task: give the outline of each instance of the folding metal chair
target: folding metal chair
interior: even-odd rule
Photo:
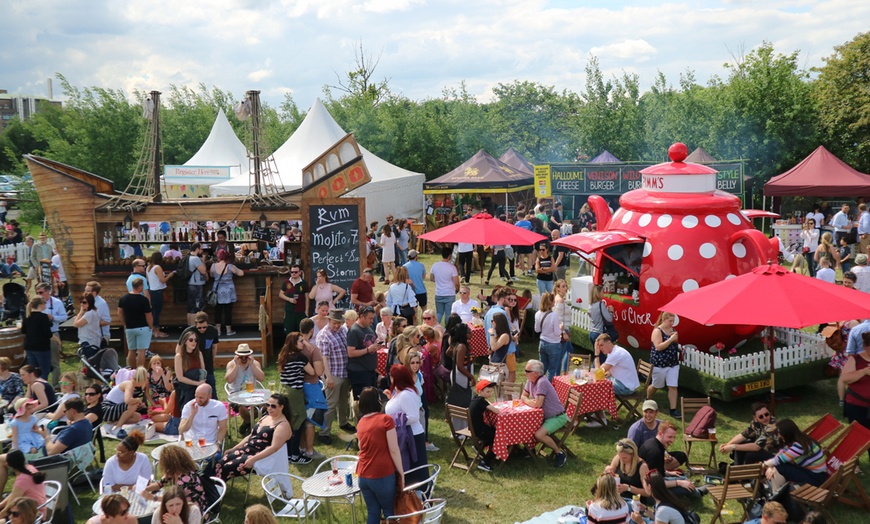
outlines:
[[[292,480],[296,480],[301,485],[306,479],[292,474],[274,473],[265,476],[262,481],[262,486],[271,510],[275,517],[284,518],[303,519],[307,522],[310,515],[316,522],[316,511],[322,503],[316,499],[309,499],[305,494],[301,499],[293,497]],[[288,483],[291,487],[289,494],[285,487]]]
[[[92,441],[81,446],[68,450],[61,454],[70,461],[69,492],[80,506],[80,502],[73,488],[73,482],[82,476],[84,476],[92,492],[96,493],[97,489],[94,486],[89,474],[89,468],[93,463],[95,459],[95,449]]]
[[[404,472],[405,477],[414,472],[426,468],[433,473],[425,480],[410,484],[406,484],[403,491],[408,492],[415,492],[424,503],[431,498],[434,491],[438,476],[441,470],[441,466],[436,464],[425,464]]]
[[[38,506],[39,514],[37,517],[36,524],[47,523],[52,522],[59,497],[62,487],[60,482],[48,480],[45,480],[43,483],[45,490],[46,501],[42,504]],[[45,513],[45,518],[42,517],[42,513],[43,509]]]
[[[211,481],[215,483],[218,493],[218,498],[203,512],[202,522],[205,524],[212,524],[220,521],[220,508],[227,490],[227,485],[220,477],[209,477]]]

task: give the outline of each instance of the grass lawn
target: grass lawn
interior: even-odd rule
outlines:
[[[589,496],[589,489],[614,454],[614,443],[626,434],[628,423],[612,424],[603,429],[580,428],[568,442],[579,458],[569,460],[565,467],[557,469],[542,461],[536,468],[529,459],[513,458],[492,474],[479,471],[469,473],[456,469],[446,469],[455,451],[444,416],[443,406],[432,406],[430,424],[430,439],[442,450],[429,454],[429,461],[443,467],[434,495],[448,500],[445,523],[511,523],[521,521],[567,504],[582,504]],[[792,399],[777,403],[778,418],[794,418],[800,427],[804,427],[826,412],[836,408],[836,393],[834,380],[825,380],[783,392]],[[237,481],[229,488],[224,504],[221,519],[225,524],[241,524],[244,520],[244,508],[255,503],[267,503],[257,477],[251,486],[249,499],[245,504],[245,483]],[[749,407],[754,398],[726,403],[713,401],[718,413],[718,434],[723,441],[744,429],[750,418]],[[854,524],[866,522],[861,510],[838,504],[832,512],[839,524]],[[90,507],[97,498],[93,493],[81,494],[82,506],[73,506],[74,522],[83,522],[91,516]],[[521,344],[519,372],[522,376],[523,362],[537,356],[537,343],[528,340]],[[318,445],[316,449],[328,456],[344,453],[344,443],[336,438],[331,446]],[[712,518],[712,501],[705,497],[696,507],[705,522]],[[317,465],[313,463],[305,466],[290,465],[290,472],[302,476],[310,475]],[[334,505],[340,522],[350,522],[349,510],[345,506]],[[534,288],[534,280],[527,277],[518,282],[520,288]],[[278,374],[274,364],[266,370],[267,378],[277,380]],[[667,405],[666,392],[660,391],[655,398],[662,407]],[[425,255],[421,260],[429,267],[438,257]],[[64,370],[78,369],[77,364],[72,361],[63,365]],[[115,441],[107,441],[107,454],[114,453]],[[223,391],[223,378],[218,371],[218,390]],[[870,466],[862,457],[862,468],[867,472]],[[674,449],[683,449],[679,436]],[[730,515],[725,519],[738,520],[740,515]],[[432,303],[434,294],[430,283],[429,296]],[[152,448],[146,445],[142,451],[148,454]],[[472,288],[474,295],[480,287],[476,283]],[[870,489],[866,476],[860,480]],[[682,393],[692,397],[698,395],[687,391]]]

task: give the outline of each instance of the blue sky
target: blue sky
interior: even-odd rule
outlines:
[[[246,89],[261,89],[264,99],[276,105],[288,91],[302,109],[307,109],[324,87],[353,66],[354,48],[361,42],[368,53],[381,56],[375,77],[388,79],[392,90],[414,99],[440,96],[443,90],[465,82],[471,94],[488,101],[493,85],[514,80],[529,80],[579,92],[585,83],[584,69],[591,54],[597,57],[605,74],[638,73],[645,90],[660,70],[676,85],[680,74],[691,68],[699,83],[706,83],[713,75],[726,76],[723,64],[769,40],[781,54],[800,50],[801,64],[810,67],[824,64],[821,59],[868,27],[870,3],[865,0],[721,0],[652,3],[643,1],[493,0],[155,0],[148,2],[33,0],[22,2],[6,0],[3,43],[0,47],[0,87],[14,93],[45,93],[45,79],[61,72],[76,86],[167,91],[170,84],[218,86],[240,97]]]

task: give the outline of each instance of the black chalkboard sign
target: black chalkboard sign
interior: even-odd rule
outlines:
[[[51,262],[47,260],[42,260],[44,261],[40,261],[40,282],[52,284],[52,273]]]
[[[350,286],[361,275],[360,238],[360,206],[365,204],[354,203],[356,199],[335,199],[341,204],[309,204],[306,227],[307,231],[309,264],[306,270],[309,281],[313,286],[316,281],[315,272],[321,268],[325,269],[331,283],[340,287],[346,291],[345,299],[336,304],[336,308],[349,308]]]
[[[269,227],[263,227],[258,225],[253,227],[252,232],[252,238],[259,240],[265,241],[271,243],[275,243],[277,236],[277,230],[273,228]]]

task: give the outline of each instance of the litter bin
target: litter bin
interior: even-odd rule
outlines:
[[[54,455],[33,460],[28,462],[38,470],[45,473],[47,480],[56,481],[60,483],[61,489],[56,506],[53,521],[54,524],[72,524],[71,510],[69,507],[68,483],[70,462],[66,457],[59,455]]]

